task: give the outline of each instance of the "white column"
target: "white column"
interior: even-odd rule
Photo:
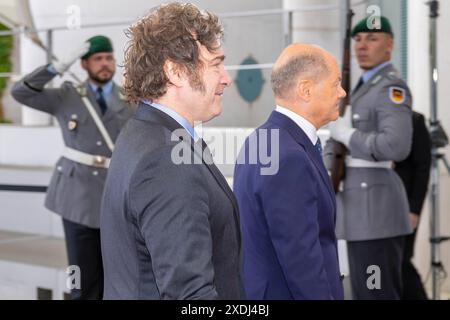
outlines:
[[[413,0],[408,2],[408,83],[412,93],[414,109],[428,117],[429,115],[430,97],[429,58],[429,28],[428,7],[423,0]]]
[[[340,60],[341,44],[341,29],[340,25],[341,19],[341,13],[340,9],[333,9],[335,10],[305,11],[297,12],[293,14],[293,42],[300,42],[319,45],[333,54]],[[283,9],[297,9],[307,7],[312,7],[321,5],[328,6],[338,6],[340,1],[332,0],[322,0],[318,1],[310,0],[283,0]]]
[[[46,59],[44,51],[36,47],[36,45],[32,43],[32,41],[22,34],[20,37],[20,52],[21,56],[20,58],[21,74],[24,75],[32,71],[39,66],[45,64]],[[47,126],[52,124],[52,117],[44,112],[37,111],[28,107],[24,106],[22,108],[22,124],[26,126]],[[31,60],[30,57],[34,57]]]

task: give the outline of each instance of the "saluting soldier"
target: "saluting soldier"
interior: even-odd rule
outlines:
[[[402,260],[405,235],[410,234],[412,230],[409,218],[409,209],[406,193],[401,180],[392,169],[394,161],[400,161],[406,158],[410,151],[412,140],[412,98],[408,87],[404,81],[399,78],[390,60],[394,43],[391,25],[385,17],[380,17],[375,23],[367,18],[360,21],[352,30],[356,57],[363,73],[351,96],[351,109],[347,110],[346,116],[329,125],[331,137],[345,145],[349,151],[346,161],[346,175],[342,190],[337,194],[337,237],[347,241],[350,275],[354,299],[400,299],[402,291]]]
[[[109,163],[115,140],[126,121],[131,117],[133,110],[124,100],[120,87],[113,82],[116,65],[111,40],[104,36],[94,36],[85,42],[66,59],[39,68],[27,75],[12,88],[12,95],[18,101],[30,107],[50,114],[56,117],[61,129],[65,146],[62,156],[57,163],[46,195],[45,206],[62,217],[69,263],[80,268],[81,288],[72,289],[71,293],[72,299],[101,299],[103,295],[103,271],[99,227],[101,199]],[[57,75],[61,75],[76,61],[81,58],[81,67],[88,73],[88,80],[79,85],[64,81],[60,88],[44,88]]]

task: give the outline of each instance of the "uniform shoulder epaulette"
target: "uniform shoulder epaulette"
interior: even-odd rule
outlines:
[[[83,85],[79,85],[75,87],[77,91],[81,96],[85,96],[87,95],[87,91],[85,86]]]
[[[118,90],[118,92],[120,100],[125,101],[126,101],[126,98],[124,89],[121,87],[119,87]]]
[[[395,80],[394,81],[399,79],[398,75],[395,71],[391,71],[387,73],[386,72],[385,77],[391,80]]]
[[[371,82],[372,85],[374,85],[378,83],[383,77],[380,75],[375,76],[374,78]]]
[[[379,75],[380,79],[379,78],[377,82],[380,82],[380,80],[383,80],[384,85],[390,84],[391,85],[398,85],[402,86],[403,82],[403,81],[394,70],[389,72],[382,75]]]

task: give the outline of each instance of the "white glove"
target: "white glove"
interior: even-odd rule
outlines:
[[[344,117],[339,117],[336,121],[330,122],[329,126],[331,139],[332,138],[348,147],[349,145],[352,134],[357,130],[354,128],[352,128],[351,117],[351,109],[347,107]]]
[[[90,47],[90,43],[85,41],[82,45],[75,50],[67,57],[58,61],[55,61],[53,64],[54,69],[60,74],[62,74],[69,69],[72,64],[87,53],[89,52]]]

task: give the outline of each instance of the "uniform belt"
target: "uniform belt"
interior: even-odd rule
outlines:
[[[93,155],[86,153],[82,152],[78,150],[67,147],[65,147],[63,151],[63,157],[64,157],[75,162],[90,166],[101,168],[108,168],[110,163],[110,158],[103,156],[97,155]]]
[[[354,158],[350,157],[346,157],[346,165],[347,167],[358,168],[384,168],[391,169],[393,164],[392,161],[376,161],[378,162]]]

